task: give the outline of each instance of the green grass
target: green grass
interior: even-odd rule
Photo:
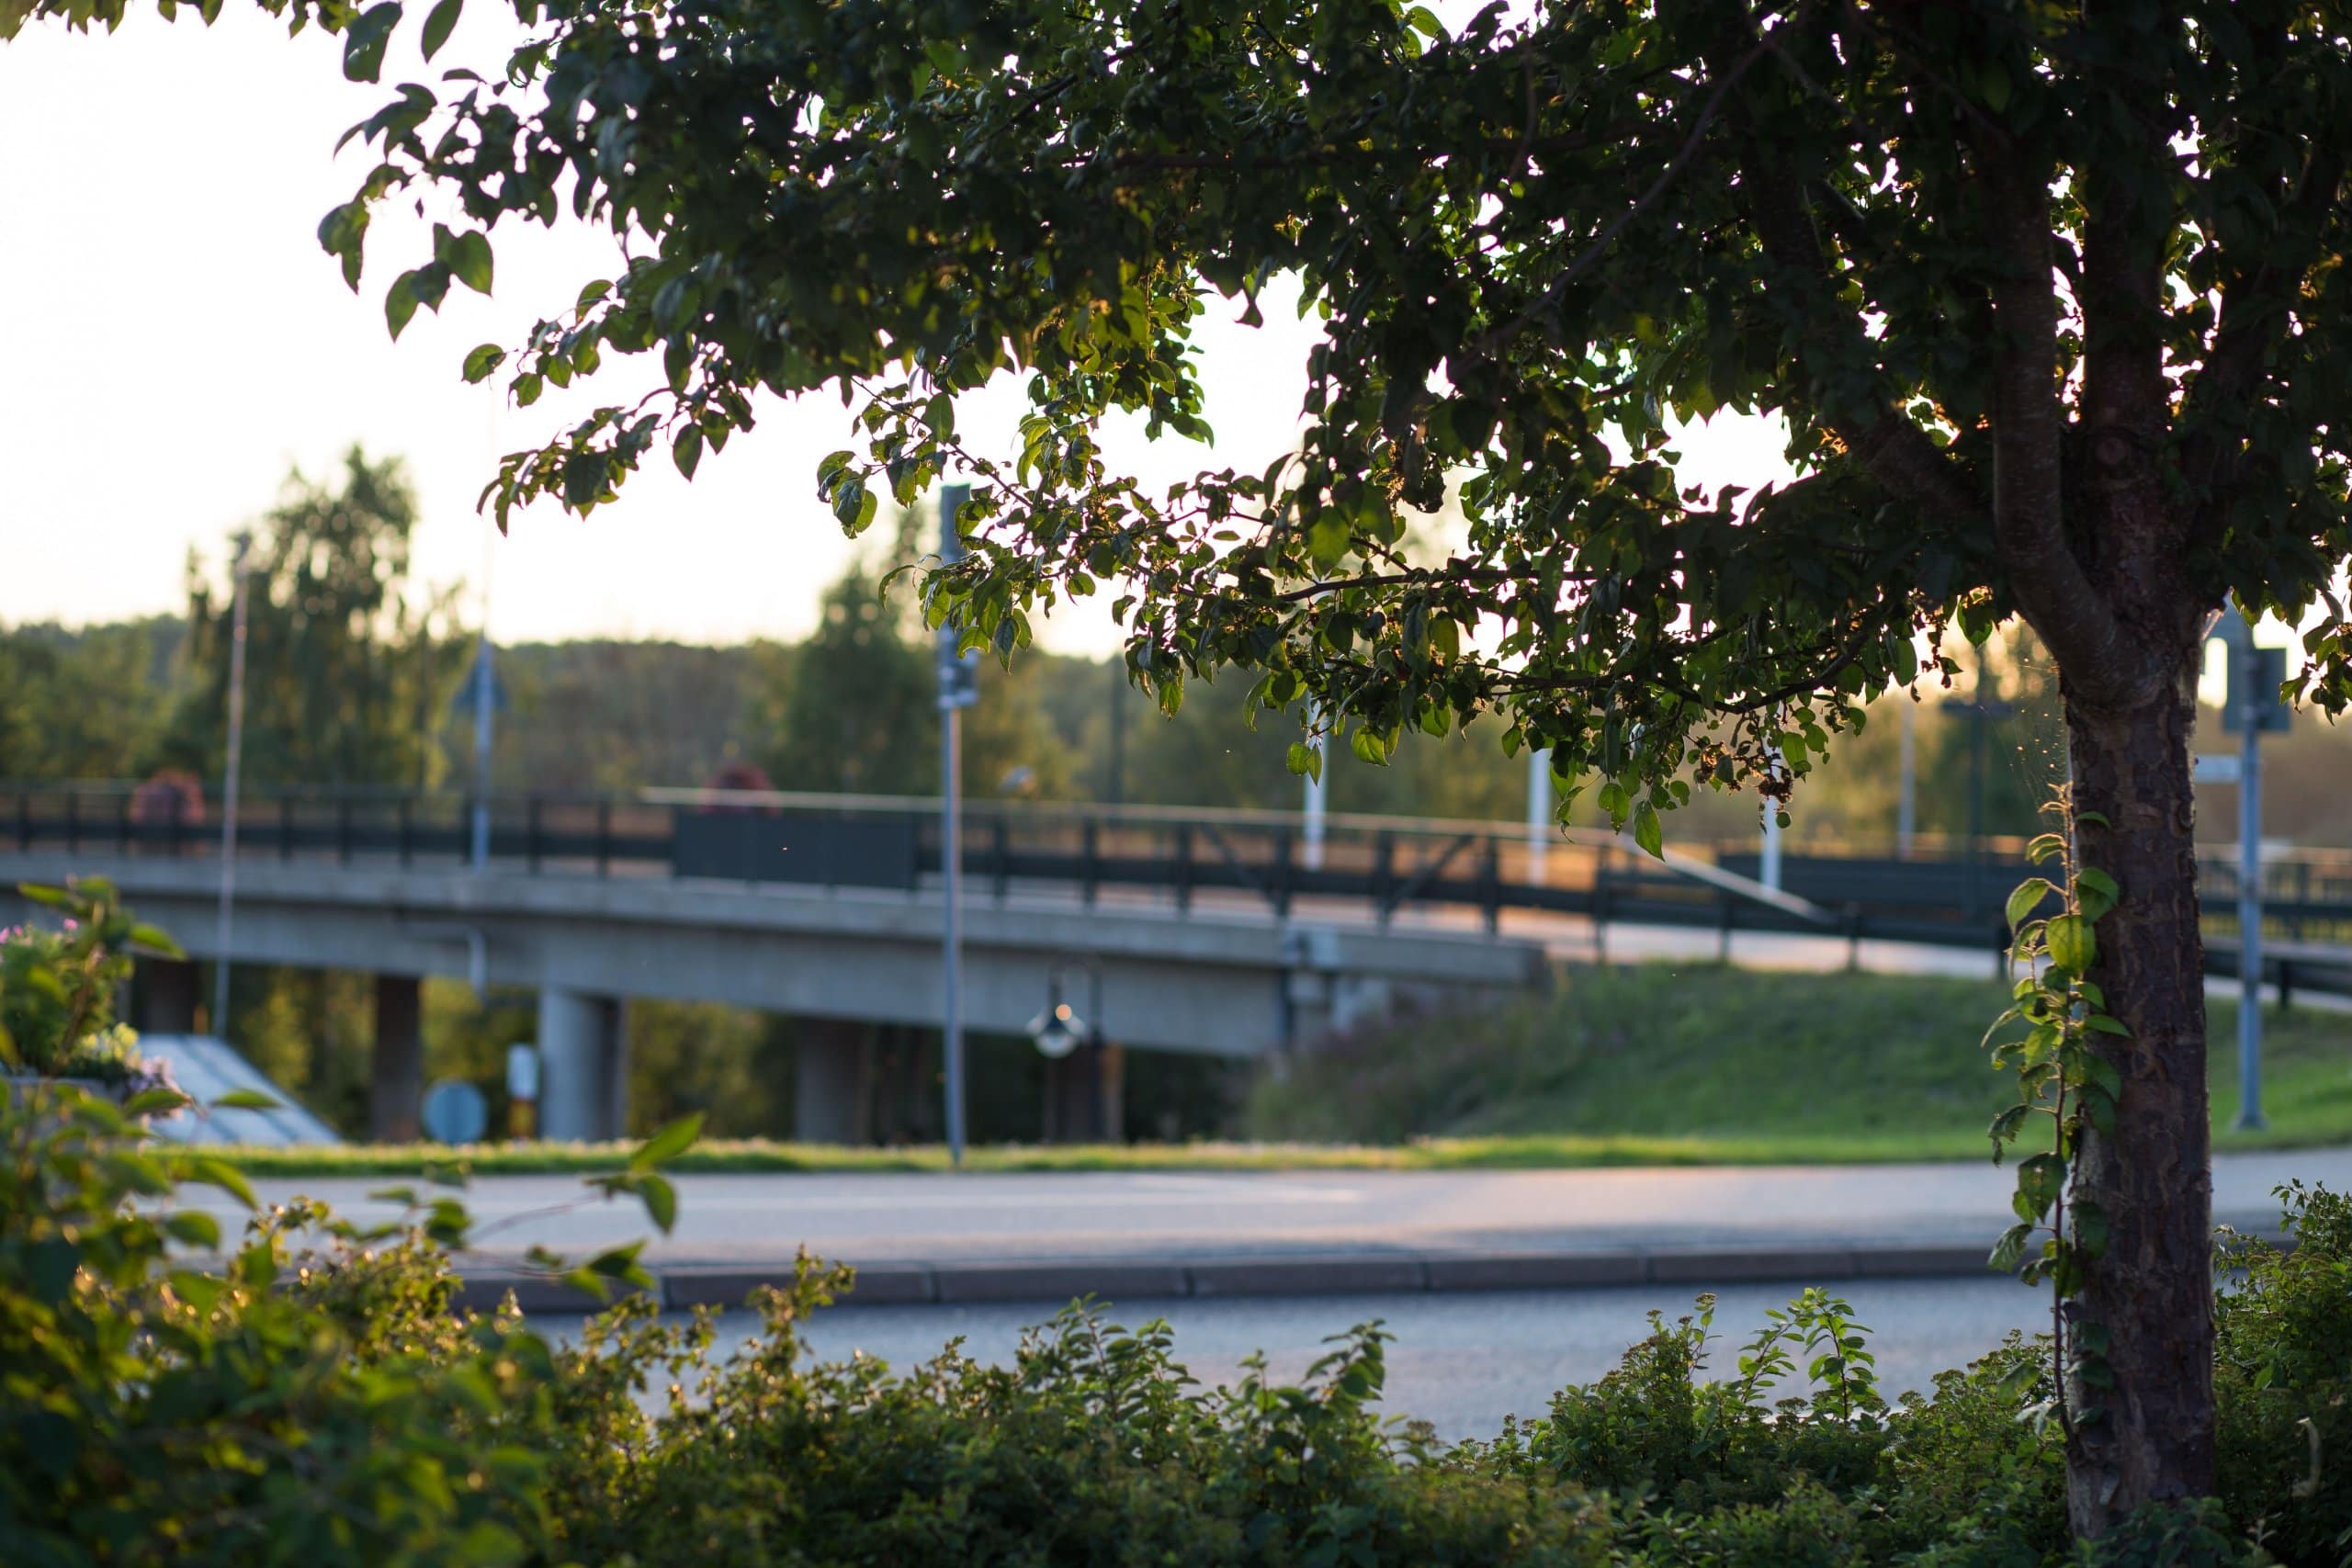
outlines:
[[[1988,1119],[2012,1098],[2014,1079],[1992,1070],[1979,1044],[1985,1026],[2007,1006],[2007,988],[1993,982],[1905,976],[1756,973],[1712,965],[1657,964],[1623,969],[1571,971],[1552,996],[1485,1018],[1428,1020],[1382,1032],[1302,1063],[1286,1081],[1260,1083],[1244,1117],[1249,1132],[1271,1138],[1396,1143],[1415,1138],[1537,1141],[1597,1137],[1687,1140],[1732,1160],[1846,1162],[1983,1156]],[[2211,1010],[2215,1118],[2222,1147],[2289,1146],[2352,1141],[2352,1015],[2303,1009],[2266,1015],[2266,1133],[2235,1134],[2235,1007],[2219,1002]]]
[[[1986,1023],[2006,1006],[2006,988],[1985,982],[1899,976],[1757,973],[1708,965],[1657,964],[1623,969],[1570,971],[1550,997],[1499,1012],[1418,1019],[1299,1061],[1285,1080],[1261,1079],[1241,1115],[1247,1141],[1167,1145],[976,1147],[966,1167],[981,1171],[1149,1169],[1400,1169],[1866,1163],[1984,1157],[1986,1124],[2013,1081],[1992,1070],[1978,1044]],[[2234,1007],[2219,1002],[2211,1010],[2216,1142],[2223,1149],[2352,1144],[2352,1015],[2301,1009],[2266,1017],[2266,1133],[2234,1134]],[[435,1159],[462,1158],[476,1174],[582,1173],[616,1168],[628,1146],[519,1144],[445,1150],[409,1145],[236,1151],[236,1160],[254,1175],[413,1177]],[[755,1140],[706,1142],[675,1163],[684,1171],[939,1171],[948,1167],[944,1148],[850,1148]]]

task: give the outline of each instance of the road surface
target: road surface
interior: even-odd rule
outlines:
[[[800,1247],[850,1264],[1060,1258],[1221,1258],[1390,1249],[1436,1255],[1662,1248],[1852,1247],[1985,1244],[2007,1222],[2014,1172],[1984,1162],[1829,1168],[1701,1168],[1516,1171],[905,1173],[682,1175],[675,1233],[652,1239],[645,1256],[658,1263],[788,1260]],[[635,1201],[583,1201],[578,1179],[554,1176],[482,1178],[466,1196],[493,1250],[518,1252],[534,1243],[572,1255],[647,1236],[651,1227]],[[2215,1167],[2216,1221],[2268,1231],[2278,1217],[2270,1190],[2290,1178],[2352,1191],[2352,1149],[2224,1154]],[[357,1217],[391,1217],[391,1206],[365,1198],[379,1179],[288,1179],[255,1182],[265,1202],[308,1193]],[[188,1188],[183,1198],[233,1217],[233,1201],[210,1189]]]

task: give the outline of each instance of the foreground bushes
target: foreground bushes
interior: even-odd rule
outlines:
[[[2287,1194],[2298,1249],[2237,1248],[2245,1281],[2222,1292],[2222,1495],[2080,1553],[2065,1540],[2057,1433],[2037,1417],[2049,1394],[2044,1348],[2018,1339],[1889,1408],[1875,1388],[1865,1335],[1836,1299],[1809,1292],[1725,1359],[1709,1309],[1653,1327],[1615,1371],[1489,1442],[1451,1445],[1376,1415],[1385,1337],[1374,1326],[1348,1333],[1298,1387],[1252,1371],[1232,1389],[1201,1390],[1174,1364],[1163,1325],[1124,1332],[1074,1309],[1035,1332],[1012,1366],[991,1369],[950,1354],[903,1373],[867,1361],[812,1366],[797,1330],[847,1279],[816,1264],[763,1303],[766,1331],[732,1359],[713,1362],[707,1322],[661,1323],[637,1297],[592,1320],[575,1345],[555,1346],[512,1315],[457,1314],[445,1244],[466,1234],[455,1205],[419,1197],[414,1228],[364,1235],[308,1207],[259,1216],[241,1243],[167,1204],[177,1180],[243,1186],[233,1170],[143,1145],[113,1106],[68,1092],[0,1114],[0,1561],[15,1568],[84,1562],[758,1564],[1103,1563],[2030,1564],[2054,1562],[2337,1564],[2352,1552],[2352,1203],[2319,1191]],[[667,1214],[656,1149],[610,1183]],[[232,1249],[220,1268],[187,1269],[171,1249]],[[595,1265],[626,1275],[625,1253]]]

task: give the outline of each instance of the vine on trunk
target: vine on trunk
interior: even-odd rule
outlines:
[[[2078,1303],[2087,1269],[2107,1251],[2111,1219],[2095,1201],[2068,1195],[2068,1182],[2086,1128],[2111,1134],[2121,1086],[2120,1070],[2094,1045],[2093,1035],[2130,1036],[2128,1028],[2109,1012],[2100,986],[2085,977],[2098,958],[2096,925],[2120,900],[2120,886],[2109,874],[2080,862],[2075,829],[2107,820],[2096,812],[2075,812],[2064,791],[2050,807],[2061,828],[2033,839],[2027,852],[2033,864],[2054,864],[2054,874],[2030,875],[2011,893],[2005,910],[2012,937],[2013,1003],[1985,1033],[1995,1066],[2017,1073],[2018,1100],[1997,1114],[1989,1128],[1996,1163],[2037,1116],[2049,1119],[2052,1145],[2017,1163],[2016,1219],[1992,1248],[1990,1267],[2052,1286],[2052,1395],[2034,1411],[2038,1419],[2056,1418],[2071,1438],[2075,1424],[2098,1420],[2102,1413],[2095,1391],[2111,1386],[2106,1330],[2082,1318]],[[1994,1037],[2018,1022],[2025,1034],[1996,1043]],[[2055,899],[2059,912],[2041,914]]]

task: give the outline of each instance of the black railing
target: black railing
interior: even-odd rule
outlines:
[[[1403,912],[1474,918],[1492,931],[1512,911],[1582,916],[1597,921],[1710,929],[1726,947],[1736,931],[1804,932],[1846,939],[1926,942],[1997,953],[2007,941],[2000,904],[2026,868],[2004,857],[1916,859],[1792,855],[1783,860],[1781,896],[1756,886],[1756,857],[1727,852],[1713,863],[1652,858],[1605,834],[1531,837],[1525,826],[1334,816],[1314,844],[1291,814],[984,802],[967,808],[964,870],[978,897],[1052,893],[1085,902],[1156,900],[1179,909],[1257,909],[1283,916],[1349,905],[1385,924]],[[935,883],[943,867],[936,801],[672,789],[623,796],[547,793],[495,796],[489,802],[489,856],[497,866],[549,874],[709,878],[745,883],[912,891]],[[242,803],[241,855],[289,861],[385,861],[417,869],[462,867],[471,856],[475,802],[462,795],[318,788],[248,791]],[[82,857],[179,858],[218,854],[218,816],[121,784],[0,784],[0,842]],[[2352,855],[2313,854],[2266,865],[2267,932],[2313,951],[2286,956],[2301,973],[2278,979],[2317,988],[2352,987],[2352,944],[2340,964],[2324,948],[2352,943]],[[2233,931],[2235,866],[2218,861],[2202,867],[2219,967],[2227,971]]]

